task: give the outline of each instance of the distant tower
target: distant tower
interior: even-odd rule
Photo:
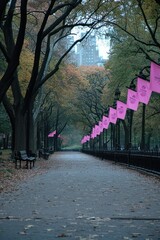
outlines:
[[[89,36],[83,40],[83,42],[78,44],[77,47],[77,64],[78,66],[85,65],[89,66],[93,65],[97,65],[99,61],[99,52],[97,48],[96,39],[95,35],[91,35]],[[85,36],[84,35],[84,33],[81,33],[81,37]]]
[[[75,50],[75,45],[71,50],[67,56],[68,58],[69,63],[74,64],[76,63],[76,55],[77,57]],[[67,38],[66,45],[67,49],[69,49],[74,43],[74,37],[72,36],[68,36]]]

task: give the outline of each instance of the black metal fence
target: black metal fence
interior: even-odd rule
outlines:
[[[129,166],[134,166],[146,169],[147,170],[154,171],[160,173],[160,152],[158,151],[150,151],[146,152],[138,151],[129,151],[131,150],[125,151],[116,151],[98,150],[81,150],[85,153],[93,155],[99,157],[99,158],[113,161],[116,163],[123,163],[128,165]]]

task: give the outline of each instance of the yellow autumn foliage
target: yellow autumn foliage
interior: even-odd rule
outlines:
[[[32,69],[33,65],[34,57],[33,53],[29,50],[28,45],[28,41],[26,40],[25,39],[23,49],[20,58],[20,64],[18,68],[18,74],[20,86],[21,90],[23,95],[25,95],[28,84],[30,80]]]

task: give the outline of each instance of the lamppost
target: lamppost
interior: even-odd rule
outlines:
[[[145,150],[145,144],[146,146],[145,137],[145,116],[146,110],[146,106],[143,102],[142,109],[142,124],[141,139],[141,147],[140,145],[141,150]],[[147,69],[148,67],[148,66],[144,68],[140,71],[139,76],[141,78],[145,80],[147,80],[147,76],[148,77],[150,76],[146,74],[143,74],[143,70]]]
[[[140,146],[141,150],[145,150],[145,116],[146,106],[143,102],[142,109],[142,125],[141,138],[141,142]],[[134,111],[130,109],[129,112],[129,120],[128,118],[129,126],[129,142],[128,147],[131,148],[132,140],[132,129],[133,117],[133,113]],[[129,89],[135,90],[136,88],[136,86],[134,82],[137,79],[137,75],[136,78],[132,79],[132,80],[130,84]],[[141,70],[139,75],[138,76],[139,77],[146,80],[146,74],[145,76],[142,72],[145,68],[142,70]]]
[[[130,149],[132,144],[132,130],[133,116],[133,112],[135,112],[131,109],[127,111],[129,111],[128,121],[129,125],[129,140],[128,147],[126,148]],[[134,90],[136,89],[136,86],[134,82],[136,78],[132,79],[132,80],[130,84],[129,89]]]
[[[117,122],[115,128],[115,149],[118,150],[120,149],[120,119],[117,119]],[[114,100],[114,107],[118,106],[117,105],[117,100],[119,100],[121,92],[120,91],[118,86],[115,91]]]
[[[103,150],[108,150],[108,142],[111,140],[107,140],[108,133],[108,129],[104,129],[102,133],[103,141],[103,148],[102,146]],[[104,116],[108,116],[109,108],[109,107],[105,109],[103,113]]]
[[[145,150],[145,116],[146,110],[146,106],[143,102],[142,109],[142,125],[141,140],[141,147],[140,145],[141,150]],[[143,79],[148,80],[146,78],[147,76],[142,73],[143,69],[140,73],[139,77]]]

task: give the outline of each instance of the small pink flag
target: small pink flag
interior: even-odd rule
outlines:
[[[117,103],[117,118],[122,119],[124,120],[126,115],[127,107],[128,106],[124,103],[118,100]]]
[[[151,90],[155,92],[160,93],[160,65],[156,64],[152,62],[151,62],[150,77],[150,86]]]
[[[103,116],[102,119],[103,127],[104,129],[108,129],[109,125],[109,118],[105,116]]]
[[[117,113],[116,109],[115,109],[111,107],[110,106],[109,113],[109,120],[111,123],[116,124],[117,118]]]
[[[103,132],[103,125],[102,121],[99,121],[99,124],[100,132]]]
[[[81,142],[84,143],[88,142],[87,141],[87,138],[88,137],[84,136]]]
[[[96,139],[97,136],[96,125],[95,125],[93,129],[94,136]]]
[[[127,108],[131,109],[135,111],[137,111],[138,107],[138,103],[139,103],[138,99],[138,95],[137,92],[130,89],[128,89],[127,102]]]
[[[86,141],[85,135],[81,141],[81,144],[84,144]]]
[[[90,141],[90,135],[87,135],[87,141]]]
[[[151,96],[152,90],[151,92],[150,86],[150,82],[147,81],[143,79],[139,78],[137,80],[137,91],[139,102],[141,102],[145,104],[148,104],[149,101]]]
[[[92,132],[91,134],[91,139],[94,139],[95,137],[95,136]]]
[[[95,128],[94,126],[92,129],[91,138],[94,139],[96,137]]]
[[[56,130],[48,134],[48,137],[54,137],[55,133],[56,135]]]
[[[100,127],[97,125],[95,125],[95,127],[96,135],[100,135],[101,131],[100,132]]]

